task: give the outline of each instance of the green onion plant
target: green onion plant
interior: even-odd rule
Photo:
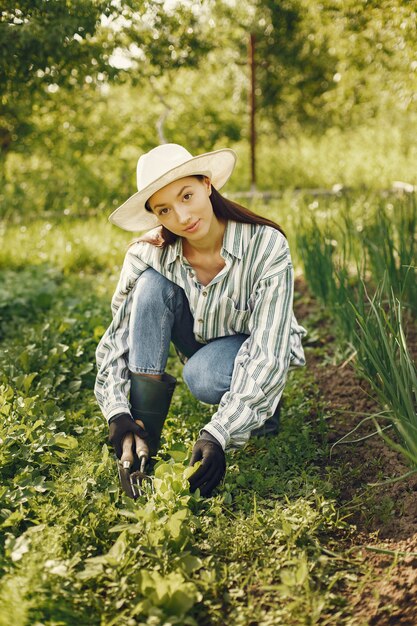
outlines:
[[[417,207],[416,196],[409,194],[402,200],[395,203],[380,204],[375,215],[370,223],[366,224],[362,233],[362,239],[374,281],[379,283],[386,274],[387,279],[394,292],[404,305],[417,313],[417,275],[416,270],[417,248]]]
[[[374,417],[379,432],[387,442],[401,452],[417,470],[417,368],[408,348],[403,323],[403,306],[392,289],[388,287],[388,282],[385,278],[378,286],[373,298],[367,295],[367,310],[350,300],[349,304],[356,320],[356,329],[354,333],[354,342],[357,353],[357,366],[376,394],[382,406],[389,410],[384,419],[391,423],[399,441],[395,441],[384,433]],[[367,290],[362,281],[363,291]]]
[[[399,450],[417,470],[417,375],[416,366],[408,348],[405,329],[416,323],[413,314],[417,309],[416,253],[417,247],[417,203],[414,195],[390,204],[379,204],[376,211],[370,211],[371,217],[359,228],[348,207],[332,220],[328,219],[322,226],[313,215],[296,240],[297,252],[304,266],[305,277],[315,295],[333,314],[336,325],[355,355],[355,365],[374,391],[382,409],[374,419],[377,430],[387,443]],[[387,423],[395,433],[396,441],[386,435]]]

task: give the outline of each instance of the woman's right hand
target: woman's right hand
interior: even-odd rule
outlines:
[[[213,489],[220,483],[224,476],[226,471],[226,460],[224,450],[220,444],[209,432],[198,439],[194,445],[190,462],[191,467],[198,461],[202,461],[201,466],[189,477],[190,491],[193,492],[199,487],[201,496],[211,496]]]
[[[142,439],[146,440],[148,433],[140,426],[136,423],[130,415],[126,413],[122,413],[112,417],[109,422],[109,440],[115,451],[117,458],[121,459],[122,453],[122,446],[123,440],[127,433],[132,433],[137,435]]]

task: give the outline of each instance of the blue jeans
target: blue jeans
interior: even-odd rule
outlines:
[[[183,370],[183,379],[194,396],[205,403],[218,404],[223,395],[229,390],[236,356],[247,335],[241,334],[215,339],[206,344],[202,344],[196,341],[193,331],[193,319],[184,290],[150,267],[137,280],[134,290],[129,330],[129,370],[135,373],[152,374],[156,375],[164,373],[169,353],[170,341],[188,358]]]

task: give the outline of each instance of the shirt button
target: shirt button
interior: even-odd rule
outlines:
[[[207,294],[208,296],[207,291],[203,291],[202,294],[202,296],[207,296]]]
[[[199,321],[197,322],[201,324],[205,321],[204,320],[200,318],[201,319],[196,320]]]

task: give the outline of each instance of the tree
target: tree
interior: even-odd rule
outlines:
[[[32,130],[31,115],[34,105],[62,87],[76,88],[87,81],[113,72],[108,62],[112,47],[99,38],[101,16],[113,11],[111,0],[29,0],[3,1],[0,25],[0,87],[1,97],[0,120],[0,148],[3,156]]]
[[[279,134],[285,134],[285,129],[293,122],[319,132],[333,125],[344,126],[361,123],[388,107],[394,109],[415,106],[416,73],[415,55],[416,3],[402,0],[322,0],[314,2],[307,0],[255,0],[256,10],[251,27],[257,36],[259,103],[264,112],[273,122]]]
[[[61,89],[81,89],[86,83],[103,83],[110,80],[128,80],[137,85],[143,81],[183,67],[195,67],[212,45],[200,36],[198,14],[192,5],[184,6],[179,2],[173,11],[166,10],[164,2],[139,0],[117,3],[111,0],[19,0],[12,2],[3,0],[0,27],[0,89],[1,93],[0,124],[0,152],[4,158],[9,149],[25,149],[21,140],[33,131],[32,111],[36,105],[48,103],[49,95]],[[124,66],[117,63],[117,53],[126,62]]]

